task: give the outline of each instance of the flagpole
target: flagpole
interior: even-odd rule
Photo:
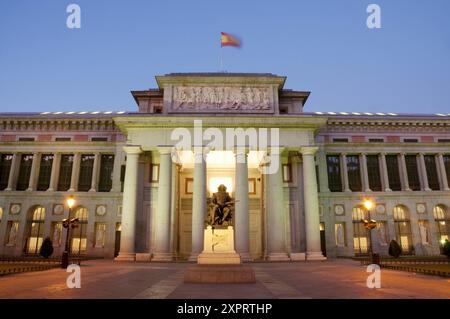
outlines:
[[[221,44],[220,55],[220,72],[223,72],[223,47]]]

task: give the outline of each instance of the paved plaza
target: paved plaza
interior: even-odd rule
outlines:
[[[0,298],[138,298],[147,299],[170,298],[184,299],[199,298],[239,299],[252,298],[450,298],[450,279],[432,276],[383,269],[381,273],[381,289],[370,289],[365,285],[368,274],[365,267],[352,260],[338,259],[321,262],[275,263],[254,263],[250,264],[255,270],[257,282],[253,284],[191,284],[183,283],[183,275],[186,268],[193,264],[187,263],[119,263],[108,260],[96,260],[83,262],[81,269],[81,289],[69,289],[66,285],[66,280],[69,274],[61,269],[54,269],[0,277]]]

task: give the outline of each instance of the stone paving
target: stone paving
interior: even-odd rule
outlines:
[[[174,298],[180,299],[203,298],[234,299],[259,298],[424,298],[450,298],[450,279],[432,276],[383,269],[381,273],[381,289],[370,289],[365,285],[368,274],[365,267],[352,260],[337,259],[321,262],[271,263],[249,263],[255,270],[257,282],[253,284],[191,284],[183,283],[183,273],[190,263],[119,263],[108,260],[83,261],[81,272],[81,289],[69,289],[66,285],[66,280],[69,274],[61,269],[55,269],[0,277],[0,298],[141,298],[145,299]]]

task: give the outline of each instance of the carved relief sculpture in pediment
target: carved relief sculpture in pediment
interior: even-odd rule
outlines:
[[[271,88],[267,87],[219,87],[197,86],[180,86],[174,87],[173,94],[173,111],[194,110],[255,110],[263,110],[267,111],[272,109],[272,97]]]

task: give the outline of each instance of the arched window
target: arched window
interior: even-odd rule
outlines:
[[[400,245],[402,249],[402,254],[412,254],[412,241],[411,228],[408,209],[406,206],[398,205],[394,207],[393,216],[394,214],[394,222],[397,240]]]
[[[29,212],[27,218],[26,228],[25,253],[30,254],[38,254],[43,241],[44,232],[45,212],[45,208],[41,206],[34,206]]]
[[[436,224],[438,235],[438,239],[441,244],[447,239],[448,241],[450,238],[450,218],[449,214],[448,209],[445,205],[439,204],[441,205],[436,205],[433,210],[433,213]]]
[[[362,220],[368,218],[368,212],[361,206],[357,206],[352,209],[353,231],[353,235],[354,249],[355,255],[362,254],[367,254],[370,243],[370,239],[368,235],[368,232],[363,223]]]
[[[78,223],[78,227],[70,229],[70,252],[73,254],[82,254],[86,253],[87,241],[87,236],[88,212],[85,207],[80,206],[74,209],[73,208],[70,218],[77,218],[79,219]]]

